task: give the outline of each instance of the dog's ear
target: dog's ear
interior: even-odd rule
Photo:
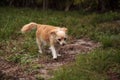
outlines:
[[[57,31],[58,30],[54,29],[50,31],[51,36],[52,35],[55,35]]]
[[[66,28],[60,28],[64,31],[67,32],[69,30]]]

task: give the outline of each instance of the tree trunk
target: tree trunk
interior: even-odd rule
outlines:
[[[102,0],[98,0],[98,9],[102,12],[106,10],[105,6],[105,2]]]
[[[73,0],[70,0],[69,2],[69,0],[66,2],[65,9],[66,12],[69,11],[70,8],[73,2]]]
[[[48,7],[48,0],[43,0],[43,10],[46,10]]]
[[[11,0],[9,4],[10,7],[12,5],[14,0]]]
[[[66,12],[69,11],[71,5],[70,4],[66,6],[65,9]]]

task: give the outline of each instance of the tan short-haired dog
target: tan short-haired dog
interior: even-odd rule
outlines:
[[[54,46],[55,46],[56,43],[59,43],[61,45],[65,45],[66,44],[67,34],[66,36],[67,28],[62,28],[48,25],[36,24],[38,23],[31,22],[31,23],[24,25],[21,30],[23,32],[21,33],[27,32],[33,29],[37,28],[36,35],[36,40],[39,50],[40,53],[42,53],[42,46],[48,44],[50,45],[50,48],[52,52],[53,59],[57,59],[57,55],[58,57],[59,55],[56,51]]]

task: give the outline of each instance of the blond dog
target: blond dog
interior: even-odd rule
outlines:
[[[58,58],[56,57],[61,55],[57,53],[55,49],[55,44],[58,43],[61,45],[65,45],[66,43],[67,36],[66,31],[67,33],[67,28],[62,28],[48,25],[36,24],[38,23],[31,22],[31,23],[24,25],[21,30],[23,32],[21,33],[27,32],[33,29],[37,28],[36,35],[36,40],[39,50],[40,53],[44,52],[42,50],[42,46],[44,46],[48,44],[49,45],[52,52],[53,59],[57,59]]]

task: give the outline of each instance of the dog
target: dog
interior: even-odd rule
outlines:
[[[59,43],[57,44],[64,46],[66,44],[67,36],[67,28],[64,27],[62,28],[59,27],[48,25],[39,24],[32,22],[31,23],[24,25],[21,30],[22,32],[23,33],[31,31],[33,29],[37,29],[36,32],[36,40],[39,50],[40,53],[43,53],[42,48],[44,46],[48,45],[51,47],[49,49],[51,50],[53,59],[57,59],[58,55],[59,56],[61,55],[57,53],[55,48],[55,44]]]

